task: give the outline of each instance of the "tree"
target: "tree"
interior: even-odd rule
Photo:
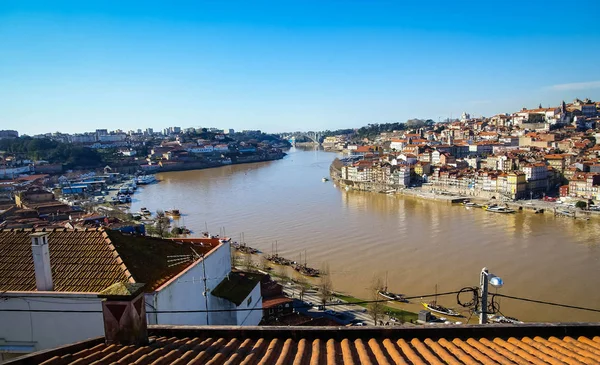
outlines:
[[[251,254],[245,254],[244,257],[243,262],[243,266],[246,272],[247,271],[253,271],[254,267],[254,266]]]
[[[299,289],[299,299],[302,301],[305,293],[309,284],[308,283],[305,276],[297,272],[295,280],[298,285]]]
[[[384,286],[382,278],[378,276],[373,278],[370,288],[369,286],[370,295],[369,299],[374,301],[368,305],[368,312],[371,317],[377,326],[378,321],[381,321],[384,316],[384,304],[380,299],[378,293],[382,290]]]
[[[320,278],[318,286],[319,290],[319,296],[321,304],[325,307],[325,305],[330,298],[333,292],[333,288],[330,276],[330,272],[328,263],[325,263],[320,271]]]
[[[267,271],[271,270],[268,259],[263,255],[260,259],[260,267],[263,271]]]
[[[576,201],[575,207],[581,209],[586,209],[587,207],[587,203],[583,201],[578,201],[577,203]]]
[[[162,238],[169,236],[169,231],[170,221],[169,219],[162,210],[157,210],[156,215],[156,221],[154,225],[153,226],[155,234]]]

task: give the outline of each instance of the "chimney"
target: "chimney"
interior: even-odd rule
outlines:
[[[50,259],[48,240],[49,233],[45,232],[38,232],[30,235],[32,244],[32,254],[33,258],[36,282],[37,291],[53,291],[53,284]]]
[[[103,298],[102,305],[103,318],[106,344],[135,345],[142,345],[148,343],[147,324],[145,306],[145,301],[143,288],[146,284],[136,283],[120,282],[114,284],[100,292],[98,297]]]

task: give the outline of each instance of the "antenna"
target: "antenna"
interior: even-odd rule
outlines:
[[[172,267],[175,266],[192,261],[195,261],[195,257],[192,255],[171,255],[167,256],[167,261],[168,267]]]
[[[171,255],[167,256],[167,261],[168,267],[171,267],[179,265],[185,263],[189,262],[193,262],[203,257],[203,256],[197,253],[198,252],[193,249],[195,248],[191,248],[191,249],[193,253],[191,254],[185,255]]]

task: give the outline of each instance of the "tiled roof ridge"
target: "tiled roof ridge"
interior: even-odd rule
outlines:
[[[119,252],[113,244],[106,230],[102,228],[98,228],[99,231],[102,231],[102,236],[107,244],[110,250],[123,272],[126,277],[130,283],[136,283],[136,281],[131,273],[120,256]]]
[[[107,230],[103,227],[95,228],[86,228],[82,229],[74,228],[73,229],[67,228],[48,228],[44,227],[42,228],[0,228],[0,232],[33,232],[31,233],[40,232],[49,232],[47,233],[56,232],[90,232],[97,231],[104,232]]]

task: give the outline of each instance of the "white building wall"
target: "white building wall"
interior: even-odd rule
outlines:
[[[34,351],[48,349],[104,335],[101,301],[96,294],[68,294],[56,292],[10,292],[1,294],[7,300],[0,300],[0,339],[6,341],[1,345],[32,345]],[[31,310],[47,310],[98,311],[95,313],[27,312]],[[5,312],[4,309],[14,309],[23,310],[26,312]]]
[[[23,174],[31,172],[31,166],[25,166],[21,167],[11,168],[6,168],[0,167],[0,177],[4,178],[5,177],[12,178],[21,174]]]
[[[237,325],[255,326],[258,325],[262,318],[262,300],[260,288],[260,284],[259,282],[252,291],[237,308],[239,310],[235,312],[237,319]],[[252,300],[248,306],[248,299]],[[243,310],[245,309],[253,309],[251,310]]]
[[[217,247],[205,257],[206,283],[208,294],[207,298],[203,295],[204,289],[204,269],[201,259],[177,278],[168,283],[154,293],[146,295],[146,311],[168,311],[207,310],[206,305],[208,301],[208,309],[223,309],[212,307],[210,291],[216,287],[227,275],[231,270],[230,245],[226,243]],[[148,313],[148,323],[153,324],[192,325],[206,325],[207,319],[205,311],[196,313]],[[215,324],[210,319],[211,312],[209,318],[209,324]]]

